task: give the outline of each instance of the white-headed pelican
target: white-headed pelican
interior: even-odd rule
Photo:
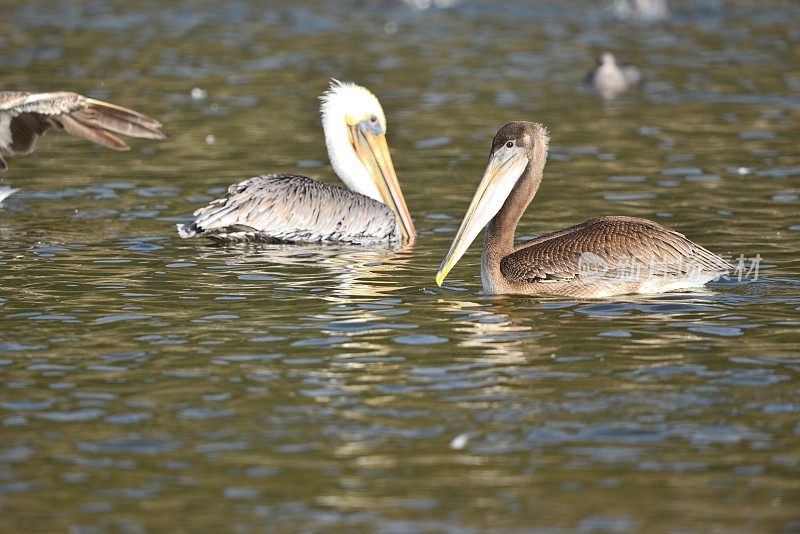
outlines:
[[[220,242],[354,244],[390,244],[415,241],[415,229],[398,182],[386,142],[386,119],[378,99],[364,87],[334,80],[321,98],[322,123],[329,157],[334,170],[349,190],[296,174],[271,174],[255,177],[230,186],[227,195],[194,212],[194,222],[177,226],[181,237],[204,236]]]

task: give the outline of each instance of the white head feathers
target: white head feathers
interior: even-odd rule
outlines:
[[[369,90],[356,84],[332,79],[328,90],[320,97],[323,128],[330,160],[335,172],[350,190],[363,194],[378,201],[383,202],[380,192],[372,180],[367,170],[357,156],[350,141],[348,128],[353,126],[374,116],[378,118],[379,124],[385,134],[386,128],[386,119],[382,108],[378,100]]]
[[[386,128],[386,119],[378,98],[366,88],[350,82],[343,82],[331,78],[329,89],[319,98],[322,102],[320,107],[323,117],[323,124],[328,116],[338,119],[344,119],[349,126],[367,119],[373,115],[377,116],[385,132]]]

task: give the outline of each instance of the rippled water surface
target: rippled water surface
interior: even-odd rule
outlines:
[[[4,531],[138,532],[184,529],[425,532],[497,531],[800,531],[800,87],[800,9],[795,2],[673,1],[668,21],[618,20],[610,6],[594,2],[462,2],[450,8],[417,10],[399,2],[73,2],[5,0],[0,28],[0,67],[4,89],[70,89],[139,109],[162,120],[171,139],[160,143],[136,141],[130,153],[114,153],[65,136],[49,134],[34,156],[14,158],[0,184],[24,189],[0,205],[0,528]],[[661,222],[735,261],[762,258],[757,279],[721,281],[697,292],[599,301],[485,297],[480,293],[479,246],[474,246],[441,289],[432,280],[482,172],[494,131],[514,118],[539,121],[550,127],[552,149],[542,189],[519,227],[518,236],[533,236],[604,214],[643,216]],[[295,170],[336,183],[324,149],[316,101],[330,77],[361,82],[378,94],[386,111],[394,162],[421,236],[415,247],[399,250],[298,247],[229,249],[178,237],[173,226],[234,182],[262,172]],[[603,48],[641,67],[649,83],[641,89],[607,102],[581,88],[583,75]]]

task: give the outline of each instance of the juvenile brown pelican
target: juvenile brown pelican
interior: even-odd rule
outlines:
[[[37,139],[51,129],[63,130],[72,135],[90,140],[114,150],[128,150],[129,146],[113,134],[121,134],[133,137],[164,140],[165,134],[160,130],[161,124],[151,117],[123,107],[68,92],[39,93],[0,91],[0,172],[7,168],[3,155],[29,154],[34,150]]]
[[[255,177],[229,187],[227,195],[194,212],[193,223],[178,226],[179,235],[184,238],[200,235],[221,242],[355,244],[396,243],[415,240],[415,229],[398,182],[385,138],[386,120],[378,99],[366,89],[357,85],[333,80],[321,99],[322,122],[329,156],[332,166],[349,190],[295,174],[271,174]]]
[[[628,65],[619,66],[617,63],[614,55],[609,52],[603,52],[598,58],[596,66],[586,75],[585,82],[598,92],[605,98],[612,98],[618,94],[627,90],[643,82],[642,74],[636,67]]]
[[[452,245],[437,274],[436,281],[439,286],[465,252],[482,228],[486,227],[481,267],[482,284],[486,294],[551,294],[585,298],[593,298],[632,293],[655,293],[700,286],[733,268],[721,258],[677,233],[646,219],[619,216],[594,218],[576,226],[542,236],[518,246],[514,246],[514,233],[517,223],[539,188],[547,155],[549,137],[543,125],[527,122],[513,122],[502,127],[494,138],[487,168]]]

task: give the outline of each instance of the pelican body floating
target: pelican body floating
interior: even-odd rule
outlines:
[[[700,286],[730,271],[733,267],[716,255],[678,233],[646,219],[616,216],[595,218],[579,225],[545,235],[517,246],[514,242],[514,233],[518,222],[539,188],[547,156],[549,137],[543,125],[529,122],[513,122],[502,127],[495,136],[487,168],[450,249],[437,273],[436,281],[439,286],[482,229],[486,228],[481,265],[482,286],[486,294],[559,295],[582,298],[594,298],[633,293],[655,293]]]
[[[271,174],[255,177],[230,186],[227,195],[194,212],[194,219],[190,224],[178,225],[179,236],[184,237],[202,236],[224,243],[304,243],[362,245],[379,244],[392,245],[416,240],[415,229],[396,176],[385,138],[387,120],[377,98],[364,87],[334,80],[321,99],[322,122],[329,156],[334,169],[349,190],[296,174]]]

